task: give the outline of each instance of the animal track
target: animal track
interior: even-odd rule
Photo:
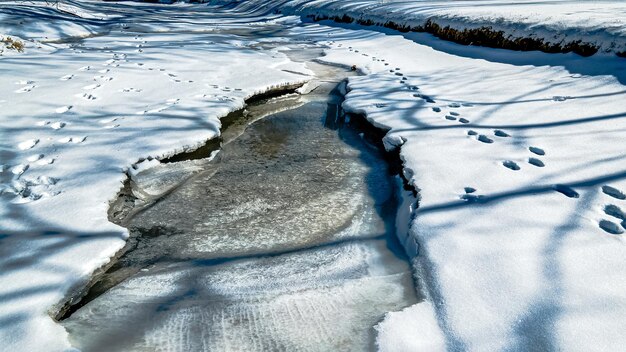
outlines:
[[[465,194],[461,195],[460,198],[468,202],[479,202],[483,200],[485,196],[481,195],[472,194],[476,192],[476,189],[472,187],[464,187]]]
[[[464,118],[460,118],[459,121],[460,122],[466,124],[470,122],[470,121]]]
[[[607,185],[603,185],[602,188],[603,193],[617,199],[622,200],[626,200],[626,194],[620,190],[611,186]]]
[[[61,114],[67,112],[73,108],[73,106],[69,105],[70,106],[65,106],[57,108],[55,111],[57,113]]]
[[[61,128],[65,127],[66,123],[58,121],[51,124],[50,125],[51,128],[55,130],[61,129]]]
[[[18,149],[22,150],[26,150],[31,149],[36,146],[39,142],[39,139],[31,139],[22,142],[18,144]]]
[[[552,99],[554,101],[561,102],[565,101],[572,98],[570,97],[572,96],[553,96]]]
[[[437,107],[433,107],[432,109],[433,111],[438,113],[441,112],[441,108]]]
[[[412,96],[417,97],[418,97],[429,103],[435,103],[435,101],[430,97],[426,95],[422,94],[415,94]]]
[[[558,192],[561,193],[570,198],[579,198],[579,193],[570,187],[566,185],[561,184],[557,184],[553,186],[553,189]]]
[[[625,232],[624,231],[624,230],[620,228],[620,226],[613,222],[612,221],[603,219],[604,220],[600,220],[599,225],[600,228],[609,233],[615,235],[619,235]]]
[[[30,162],[34,162],[39,160],[43,158],[44,156],[44,154],[36,154],[27,158],[28,161]]]
[[[126,88],[122,89],[122,92],[142,92],[142,89],[138,89],[130,87],[131,88]]]
[[[623,221],[626,221],[626,213],[619,207],[615,205],[611,204],[604,206],[604,213],[608,215],[619,219]]]
[[[91,85],[84,86],[83,89],[86,90],[93,90],[100,87],[102,85],[98,84],[89,84]]]
[[[107,124],[112,122],[117,121],[117,118],[106,118],[108,119],[103,119],[98,122],[102,124]]]
[[[22,175],[24,172],[28,170],[29,166],[28,164],[18,164],[11,169],[11,171],[14,175],[18,177]]]
[[[65,137],[58,140],[61,143],[72,143],[76,144],[84,142],[87,138],[86,136],[84,137]]]
[[[81,93],[77,94],[74,96],[79,97],[88,100],[93,100],[97,99],[97,97],[91,94],[87,93],[79,94]]]
[[[60,80],[67,81],[67,80],[71,80],[74,76],[73,74],[69,74],[67,75],[66,75],[60,78]]]
[[[477,140],[482,142],[485,143],[489,144],[493,143],[493,140],[486,136],[487,135],[479,135],[477,139]]]
[[[37,86],[34,85],[30,85],[23,87],[15,91],[15,93],[24,93],[29,92]]]
[[[495,130],[494,131],[494,135],[500,137],[509,137],[511,136],[507,133],[501,130],[497,130],[499,129]]]
[[[543,167],[546,165],[541,160],[536,158],[530,157],[528,160],[529,163],[535,166],[539,167]]]
[[[512,170],[516,171],[520,170],[520,168],[518,164],[513,161],[509,160],[505,160],[502,164],[506,167]]]
[[[446,114],[445,119],[450,120],[457,120],[457,118],[453,116],[447,115]]]
[[[542,156],[545,155],[545,151],[543,149],[536,147],[531,146],[530,148],[529,146],[529,151],[530,151],[535,154],[538,155]]]

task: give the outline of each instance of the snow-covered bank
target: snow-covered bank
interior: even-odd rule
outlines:
[[[620,58],[582,58],[575,55],[524,54],[491,49],[466,48],[450,43],[443,45],[426,34],[412,34],[409,38],[380,34],[349,25],[349,29],[328,29],[329,46],[325,61],[357,66],[366,76],[351,78],[344,107],[351,112],[365,114],[372,123],[392,129],[387,137],[387,145],[400,145],[406,175],[420,191],[420,206],[411,225],[407,248],[420,244],[414,264],[419,268],[450,350],[528,350],[613,351],[626,345],[626,337],[621,328],[626,318],[626,289],[621,278],[626,275],[625,216],[626,173],[624,162],[626,115],[623,63]],[[405,312],[400,320],[390,315],[401,326],[418,326]],[[426,308],[413,318],[427,324]]]
[[[547,52],[575,52],[586,56],[597,52],[626,55],[626,3],[619,1],[581,1],[553,0],[540,2],[527,0],[516,1],[488,0],[444,1],[417,1],[395,0],[388,1],[366,0],[290,0],[286,1],[262,2],[267,8],[274,8],[285,14],[295,14],[320,19],[332,19],[339,22],[354,22],[366,25],[378,25],[405,31],[425,31],[442,38],[464,44],[521,50],[539,50]],[[214,2],[234,2],[225,0],[213,0]],[[256,1],[244,1],[259,6]]]
[[[306,81],[310,72],[301,64],[291,62],[285,55],[272,50],[261,51],[253,47],[255,40],[217,32],[215,26],[221,22],[215,13],[206,13],[207,7],[122,4],[97,4],[100,10],[125,14],[128,25],[123,27],[92,21],[98,32],[108,34],[87,39],[75,45],[62,44],[28,45],[25,53],[0,58],[0,136],[0,216],[2,220],[0,226],[0,346],[7,351],[51,351],[69,348],[65,331],[50,319],[67,293],[83,284],[94,270],[108,261],[125,242],[128,231],[107,221],[107,209],[126,176],[123,171],[141,158],[166,156],[197,146],[219,134],[219,117],[243,106],[244,99],[277,86]],[[34,7],[18,15],[26,22],[35,21],[54,27],[56,17],[63,18],[68,14],[47,7],[43,13]],[[242,15],[241,20],[265,30],[271,23],[255,23],[256,17]],[[60,38],[75,35],[59,27]],[[2,5],[2,14],[13,11],[11,7]],[[95,5],[87,2],[84,9]]]

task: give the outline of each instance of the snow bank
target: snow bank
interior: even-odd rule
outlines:
[[[425,34],[411,34],[406,37],[386,35],[349,26],[352,30],[333,28],[327,38],[330,47],[323,60],[335,64],[354,65],[366,75],[350,79],[344,109],[365,115],[373,124],[391,129],[385,139],[400,143],[405,176],[420,192],[420,202],[405,245],[412,254],[450,350],[565,350],[570,351],[619,350],[626,342],[622,327],[626,314],[626,249],[625,245],[626,174],[624,158],[626,119],[623,59],[615,57],[582,58],[575,55],[511,52],[482,48],[470,48],[438,41]],[[416,345],[424,339],[417,327],[424,323],[423,311],[411,320],[409,310],[396,319],[392,313],[383,323],[378,345],[385,349],[395,344],[399,330],[411,325]]]
[[[388,313],[383,321],[375,327],[378,333],[377,340],[377,344],[379,352],[403,352],[407,351],[420,352],[437,352],[446,350],[445,340],[437,321],[436,321],[433,308],[429,302],[424,302],[416,304],[401,311]]]
[[[221,19],[205,7],[167,7],[156,5],[97,3],[98,10],[125,14],[125,19],[135,27],[111,27],[107,21],[88,20],[100,35],[76,44],[50,44],[40,49],[33,45],[24,53],[0,59],[0,176],[0,331],[0,346],[7,351],[52,351],[70,348],[65,332],[48,314],[54,315],[68,293],[84,284],[95,269],[106,263],[125,243],[128,231],[107,221],[107,210],[126,176],[124,171],[141,158],[162,158],[200,145],[219,134],[219,117],[244,106],[244,99],[272,88],[307,80],[308,70],[275,51],[259,51],[252,47],[254,41],[212,32]],[[59,23],[81,23],[74,19],[66,21],[67,12],[46,7],[8,6],[3,4],[1,12],[24,21],[20,36],[33,36],[29,23],[47,24],[62,38],[75,35],[72,28],[55,25]],[[263,29],[268,23],[255,23],[255,18],[242,16],[242,22]],[[195,17],[194,25],[181,19],[183,14]],[[96,5],[86,2],[85,9]]]
[[[444,1],[431,1],[325,0],[292,0],[277,2],[260,2],[271,8],[275,7],[283,13],[307,16],[317,19],[333,19],[340,22],[354,22],[367,25],[375,24],[405,31],[425,31],[446,39],[462,43],[520,50],[540,50],[548,52],[566,52],[573,51],[583,55],[590,55],[599,52],[626,55],[626,3],[619,1],[571,1],[553,0],[540,2],[527,0],[516,1],[488,0]],[[226,2],[222,0],[213,0],[213,2]]]

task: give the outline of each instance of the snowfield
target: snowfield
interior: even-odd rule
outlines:
[[[120,29],[119,24],[95,23],[98,32],[111,33],[86,40],[84,48],[78,49],[66,44],[38,44],[27,42],[26,53],[0,58],[0,135],[0,193],[1,243],[0,314],[1,318],[0,345],[7,351],[51,351],[69,348],[65,331],[47,315],[55,313],[67,293],[85,283],[93,271],[106,263],[125,243],[127,230],[107,221],[107,210],[126,177],[124,172],[141,159],[163,157],[202,145],[207,140],[219,135],[219,117],[244,106],[244,99],[273,88],[305,81],[308,70],[301,64],[293,63],[281,53],[252,50],[245,41],[211,33],[211,16],[202,12],[207,9],[183,5],[178,10],[151,6],[154,12],[151,16],[138,5],[101,5],[89,4],[100,11],[125,12],[126,29]],[[38,22],[42,32],[57,33],[57,21],[47,21],[47,16],[57,16],[66,21],[67,14],[45,7],[28,7],[30,15],[20,14],[25,21]],[[194,26],[181,22],[159,25],[172,11],[181,12],[200,21]],[[15,13],[15,8],[1,6],[0,13]],[[248,20],[254,25],[255,18],[249,15]]]
[[[329,46],[320,61],[357,68],[361,75],[350,79],[344,109],[364,116],[374,125],[389,130],[384,141],[388,149],[400,148],[405,180],[419,193],[417,199],[407,191],[398,221],[398,234],[411,260],[424,301],[401,311],[388,313],[376,327],[378,347],[384,351],[524,351],[619,351],[626,345],[626,166],[626,60],[613,55],[548,54],[462,46],[422,33],[403,34],[389,29],[326,21],[294,27],[293,34]],[[67,2],[76,15],[44,6],[0,4],[0,35],[9,34],[27,40],[26,53],[0,56],[0,344],[7,351],[54,351],[71,349],[65,330],[51,318],[68,292],[79,287],[124,245],[128,230],[108,222],[107,210],[126,177],[125,173],[140,160],[160,158],[193,148],[219,135],[219,117],[243,106],[244,99],[268,89],[306,81],[313,72],[279,52],[252,49],[253,39],[211,33],[216,28],[298,22],[297,18],[273,14],[278,10],[286,14],[340,16],[413,24],[434,17],[454,27],[493,25],[511,35],[537,35],[561,41],[582,40],[599,45],[601,52],[624,52],[626,8],[622,2],[558,1],[503,3],[499,1],[414,2],[334,1],[251,1],[221,9],[233,12],[232,18],[222,18],[208,5]],[[89,36],[78,49],[62,38]]]

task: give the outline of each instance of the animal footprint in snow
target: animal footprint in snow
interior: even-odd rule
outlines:
[[[608,233],[615,235],[619,235],[625,232],[624,231],[618,224],[617,224],[612,221],[603,219],[604,220],[600,220],[599,225],[599,227]]]
[[[461,104],[459,103],[450,103],[448,106],[448,107],[453,108],[460,108],[461,106]]]
[[[74,76],[73,74],[69,74],[67,75],[66,75],[60,78],[60,80],[67,81],[67,80],[71,80]]]
[[[26,171],[28,170],[29,166],[28,164],[18,164],[11,169],[11,171],[14,175],[19,177],[20,176]]]
[[[18,144],[18,149],[22,150],[26,150],[31,149],[36,146],[39,142],[39,139],[29,139]]]
[[[100,87],[102,85],[98,84],[93,84],[85,86],[82,88],[85,90],[93,90]]]
[[[494,135],[498,137],[509,137],[511,136],[507,133],[501,130],[494,130]]]
[[[142,89],[138,89],[130,87],[131,88],[126,88],[122,89],[122,92],[142,92]]]
[[[66,124],[67,123],[58,121],[51,124],[50,125],[51,128],[55,130],[61,129],[61,128],[65,127]]]
[[[117,118],[106,118],[108,119],[103,119],[99,121],[99,123],[104,124],[108,124],[112,122],[117,121]]]
[[[505,160],[502,164],[506,167],[512,170],[516,171],[520,170],[520,168],[518,164],[513,161],[509,160]]]
[[[565,100],[571,99],[571,96],[553,96],[552,99],[553,101],[560,102],[567,101]]]
[[[471,122],[470,121],[464,118],[459,118],[459,122],[466,124]]]
[[[438,113],[441,112],[441,108],[437,107],[433,107],[432,109],[433,111]]]
[[[543,149],[536,147],[531,146],[530,148],[529,146],[529,151],[530,151],[535,154],[538,155],[542,156],[545,155],[545,151]]]
[[[485,135],[482,135],[482,134],[478,136],[477,140],[481,142],[489,144],[493,143],[493,140]]]
[[[449,115],[446,115],[445,118],[447,120],[457,120],[457,118],[453,116]]]
[[[91,66],[85,66],[78,69],[80,71],[87,71],[91,70]]]
[[[544,167],[545,165],[542,160],[541,160],[537,158],[531,157],[528,159],[528,163],[535,166],[540,167]]]
[[[94,76],[93,80],[96,81],[100,80],[105,82],[113,80],[113,77],[101,75],[99,76]]]
[[[604,185],[603,187],[602,185],[602,192],[614,198],[621,200],[626,200],[626,194],[620,190],[614,187],[608,185]]]
[[[476,191],[476,189],[472,187],[465,187],[464,190],[465,194],[461,195],[460,198],[468,202],[478,202],[482,200],[483,200],[484,196],[482,195],[478,195],[474,194]]]
[[[626,221],[626,214],[621,208],[617,206],[612,204],[609,204],[604,207],[604,213],[608,215],[616,218],[622,221]]]
[[[570,198],[579,198],[579,193],[577,192],[572,188],[566,185],[561,184],[557,184],[553,186],[554,190]]]
[[[59,142],[62,143],[72,143],[76,144],[84,142],[87,138],[86,136],[84,137],[66,137],[59,139]]]
[[[30,85],[23,87],[15,91],[15,93],[24,93],[29,92],[37,86],[34,85]]]
[[[35,162],[43,158],[44,156],[44,154],[36,154],[27,158],[28,161],[31,162]]]
[[[435,101],[430,97],[426,95],[422,94],[415,94],[412,96],[417,97],[418,97],[429,103],[435,103]]]
[[[77,94],[74,96],[79,97],[88,100],[93,100],[97,99],[97,97],[91,94],[87,93],[79,94],[81,93]]]

